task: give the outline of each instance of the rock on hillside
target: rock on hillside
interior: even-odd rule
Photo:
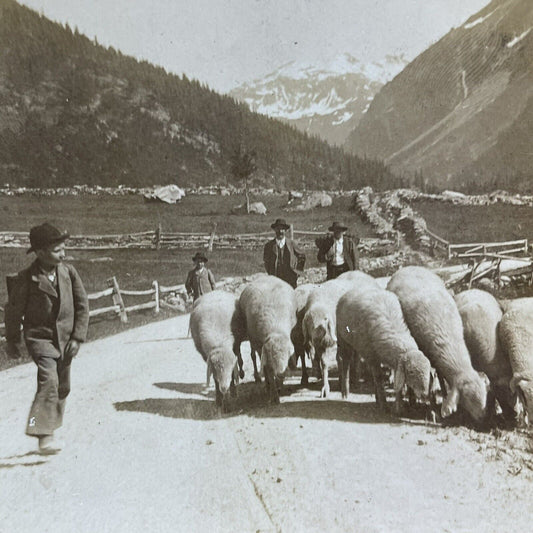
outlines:
[[[533,133],[533,2],[529,0],[494,0],[459,28],[454,29],[414,60],[375,97],[368,111],[346,142],[345,147],[354,154],[383,158],[394,170],[410,173],[421,171],[424,178],[433,184],[460,186],[469,182],[486,183],[490,180],[508,178],[526,182],[530,180],[533,157],[530,140]]]

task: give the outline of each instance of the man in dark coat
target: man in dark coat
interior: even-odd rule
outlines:
[[[316,243],[319,249],[317,257],[318,261],[322,263],[326,262],[327,268],[327,280],[336,278],[344,272],[358,269],[359,264],[357,247],[352,238],[345,234],[348,228],[339,222],[335,221],[328,229],[333,234],[323,238],[317,239]]]
[[[188,295],[195,300],[205,293],[215,290],[216,286],[214,275],[205,265],[208,260],[205,254],[201,252],[197,252],[193,258],[196,267],[189,272],[186,280],[185,287]]]
[[[305,264],[305,255],[295,243],[284,234],[290,227],[283,219],[279,218],[270,226],[275,232],[275,238],[267,242],[264,247],[263,258],[266,272],[279,278],[285,281],[295,288],[297,284],[297,278],[303,271]]]
[[[88,298],[79,275],[73,266],[62,263],[65,256],[64,241],[69,237],[50,224],[45,223],[30,230],[31,247],[28,252],[35,252],[37,258],[31,265],[14,276],[8,278],[8,302],[5,308],[5,322],[8,353],[13,358],[20,357],[21,323],[23,327],[24,339],[29,354],[37,366],[37,391],[28,418],[26,433],[39,438],[39,448],[42,454],[57,453],[62,448],[53,438],[54,430],[62,425],[65,401],[70,391],[70,372],[72,359],[78,352],[81,343],[85,341],[89,322]]]

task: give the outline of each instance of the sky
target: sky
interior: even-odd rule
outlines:
[[[70,26],[105,46],[112,46],[124,53],[164,67],[167,71],[197,79],[220,92],[226,92],[242,83],[261,78],[288,62],[326,62],[341,54],[348,53],[365,63],[380,62],[387,55],[402,55],[410,61],[454,27],[458,27],[487,4],[490,0],[17,0],[47,17]]]

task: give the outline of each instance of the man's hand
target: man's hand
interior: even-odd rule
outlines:
[[[6,344],[6,352],[9,358],[12,359],[18,359],[22,357],[22,353],[21,352],[18,343],[8,342]]]
[[[71,339],[67,344],[65,350],[65,358],[71,359],[76,356],[79,350],[80,346],[80,342],[74,339]]]

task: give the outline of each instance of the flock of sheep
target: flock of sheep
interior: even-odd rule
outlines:
[[[439,413],[444,419],[459,409],[478,424],[488,422],[497,412],[496,401],[505,420],[516,424],[520,416],[533,421],[533,297],[499,302],[489,292],[473,289],[452,296],[438,276],[425,267],[403,267],[392,276],[385,287],[376,279],[360,271],[352,271],[318,285],[300,285],[295,289],[278,278],[265,275],[248,284],[239,296],[217,290],[204,295],[196,301],[190,319],[190,328],[195,346],[207,364],[207,383],[213,374],[216,390],[216,405],[226,410],[228,394],[235,395],[239,379],[244,377],[240,346],[246,339],[250,343],[255,379],[258,383],[264,375],[268,400],[277,404],[285,372],[301,360],[302,384],[308,383],[306,359],[310,358],[322,380],[321,397],[329,395],[329,371],[334,364],[338,366],[342,397],[347,398],[350,386],[350,367],[365,365],[372,376],[377,404],[383,409],[387,407],[383,371],[387,367],[393,380],[395,395],[394,412],[401,415],[405,393],[411,401],[422,400],[435,417],[438,387],[443,395]],[[255,358],[260,355],[260,372]]]

